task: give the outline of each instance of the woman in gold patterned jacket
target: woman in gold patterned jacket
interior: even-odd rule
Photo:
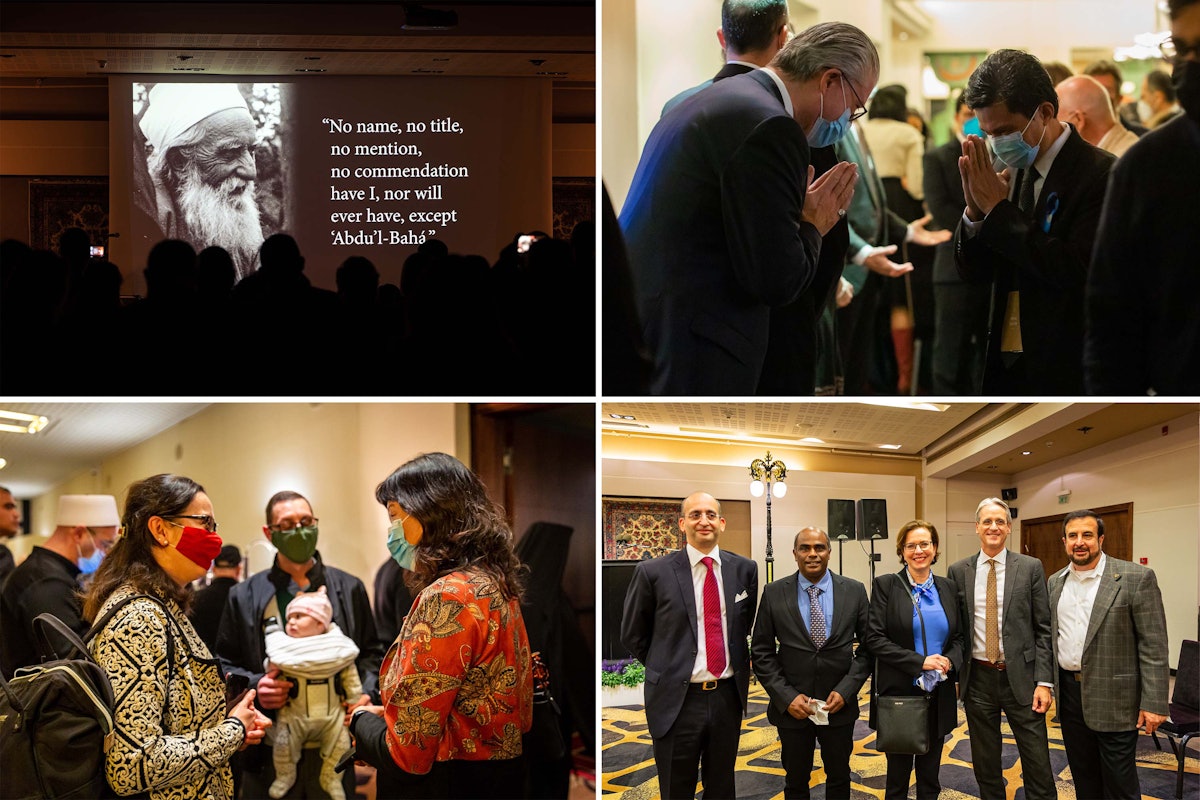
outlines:
[[[419,593],[398,637],[382,663],[379,685],[383,706],[357,708],[350,722],[358,756],[378,768],[378,797],[463,798],[521,798],[524,785],[522,734],[531,727],[533,694],[530,646],[520,610],[521,582],[510,529],[478,477],[453,456],[435,453],[419,456],[398,468],[376,488],[376,499],[387,508],[390,521],[388,548],[399,565],[413,572],[411,588]]]
[[[270,721],[253,707],[253,689],[229,709],[218,665],[184,614],[190,599],[186,585],[204,575],[221,548],[211,502],[200,485],[186,477],[162,474],[139,481],[129,488],[122,520],[122,536],[101,563],[84,602],[85,619],[109,619],[89,644],[93,657],[106,670],[115,696],[113,744],[105,756],[107,784],[119,795],[146,793],[154,800],[188,800],[192,798],[231,798],[234,790],[228,758],[240,748],[260,742]]]

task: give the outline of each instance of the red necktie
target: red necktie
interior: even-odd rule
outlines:
[[[701,559],[707,570],[703,591],[704,607],[704,630],[707,658],[707,667],[714,677],[719,679],[724,671],[726,663],[719,590],[713,566],[713,559],[707,556]]]

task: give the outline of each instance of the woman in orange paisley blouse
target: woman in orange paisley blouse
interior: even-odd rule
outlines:
[[[442,452],[419,456],[398,468],[376,488],[376,497],[389,514],[388,548],[396,562],[413,573],[411,588],[419,593],[380,669],[381,706],[358,708],[349,723],[359,757],[378,768],[377,791],[379,798],[519,798],[523,789],[522,734],[531,727],[533,694],[530,647],[520,610],[521,582],[509,527],[478,477],[458,460]]]

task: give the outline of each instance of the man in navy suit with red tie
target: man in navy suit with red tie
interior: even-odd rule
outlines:
[[[746,705],[750,672],[747,638],[753,622],[758,594],[757,564],[718,547],[718,540],[726,525],[716,498],[699,491],[683,500],[679,525],[688,540],[684,549],[638,564],[626,596],[621,633],[623,643],[645,665],[645,707],[662,799],[695,798],[698,777],[703,781],[704,798],[735,798],[734,773],[741,721]]]

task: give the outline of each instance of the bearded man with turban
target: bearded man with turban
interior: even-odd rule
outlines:
[[[239,280],[256,269],[258,252],[264,238],[254,192],[257,175],[254,157],[256,127],[245,100],[236,84],[158,84],[149,92],[148,105],[138,124],[148,146],[146,161],[148,183],[138,197],[139,207],[157,222],[163,238],[187,240],[197,252],[213,244],[225,248],[233,258]]]

